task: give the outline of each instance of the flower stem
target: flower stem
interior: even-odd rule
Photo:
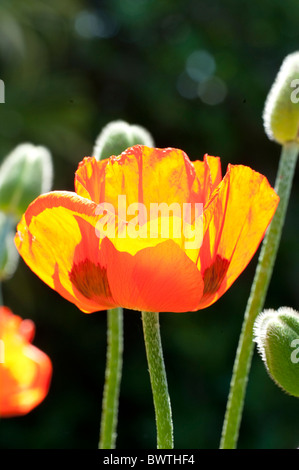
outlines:
[[[224,422],[220,444],[220,448],[225,449],[231,449],[236,448],[243,409],[247,382],[250,369],[254,346],[253,339],[253,326],[256,318],[263,308],[274,265],[283,227],[293,180],[299,149],[299,144],[291,142],[283,145],[276,180],[275,189],[280,198],[280,202],[265,236],[261,250],[255,275],[247,305],[235,360]]]
[[[122,308],[115,308],[107,311],[108,324],[107,329],[107,359],[105,375],[105,382],[102,406],[101,433],[100,434],[99,449],[115,449],[116,435],[117,435],[116,431],[118,416],[118,410],[119,394],[122,371],[123,336],[123,312]]]
[[[143,311],[142,316],[143,328],[147,359],[153,396],[156,420],[157,436],[157,449],[173,449],[173,428],[171,406],[169,395],[161,341],[159,321],[159,313],[153,312],[147,312]]]

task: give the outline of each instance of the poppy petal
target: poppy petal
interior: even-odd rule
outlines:
[[[214,193],[204,212],[204,233],[203,244],[200,251],[200,268],[210,287],[205,289],[201,309],[213,303],[228,289],[249,263],[257,249],[274,214],[278,204],[279,198],[269,183],[266,177],[245,166],[239,165],[235,166],[229,165],[228,170],[223,180]]]
[[[108,159],[99,161],[96,160],[95,157],[85,157],[79,164],[75,176],[75,192],[79,195],[92,201],[98,204],[105,200],[105,173],[106,167],[108,163]]]
[[[103,240],[101,248],[106,261],[109,283],[114,300],[119,305],[133,310],[181,312],[195,310],[202,295],[203,287],[202,277],[196,266],[174,241],[168,240],[153,246],[142,249],[132,255],[127,252],[118,251],[110,240],[107,238]]]
[[[192,186],[196,177],[194,167],[185,153],[181,150],[171,148],[163,149],[153,148],[137,145],[128,149],[119,156],[113,156],[106,160],[96,161],[94,157],[86,158],[80,163],[75,176],[75,191],[80,195],[87,197],[97,203],[105,202],[112,204],[115,210],[118,206],[118,195],[126,195],[127,206],[140,202],[149,209],[151,203],[162,203],[170,204],[176,202],[190,202]]]
[[[84,289],[78,289],[78,285],[82,284],[85,275],[88,280],[88,261],[84,263],[85,259],[92,260],[96,245],[98,250],[100,241],[95,232],[96,223],[98,219],[96,215],[96,204],[73,193],[63,192],[53,192],[41,196],[34,201],[29,207],[18,226],[15,242],[19,252],[32,271],[42,279],[45,283],[58,292],[66,299],[76,304],[81,310],[90,312],[110,308],[111,302],[104,296],[95,300],[86,296]],[[83,248],[85,258],[79,255]],[[80,221],[85,221],[85,223],[80,225]]]
[[[220,157],[216,157],[210,156],[206,154],[204,157],[204,161],[197,161],[193,162],[196,173],[198,183],[198,187],[195,190],[198,196],[198,200],[205,205],[208,201],[212,193],[221,181],[222,177]]]

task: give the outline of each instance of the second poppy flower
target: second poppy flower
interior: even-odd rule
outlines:
[[[44,400],[48,392],[52,374],[52,363],[48,356],[38,348],[31,344],[35,331],[35,324],[30,320],[22,320],[19,316],[15,315],[6,307],[0,307],[0,413],[0,417],[12,417],[27,414]]]

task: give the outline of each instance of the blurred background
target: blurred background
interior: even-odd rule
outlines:
[[[18,143],[27,142],[48,147],[53,156],[55,174],[53,189],[73,190],[74,173],[80,160],[91,153],[96,136],[109,121],[119,119],[144,126],[152,133],[157,147],[177,147],[185,150],[191,160],[202,159],[205,153],[220,156],[224,173],[228,163],[245,164],[266,175],[273,186],[281,148],[268,140],[263,130],[262,114],[266,96],[284,57],[299,48],[299,3],[294,0],[241,1],[159,0],[68,0],[62,1],[2,0],[0,8],[0,78],[5,82],[5,104],[0,104],[0,162]],[[4,303],[21,317],[34,319],[36,326],[35,344],[51,357],[54,369],[50,392],[45,401],[27,416],[0,420],[0,448],[94,449],[98,442],[106,352],[106,312],[85,315],[45,285],[20,261],[17,273],[3,285]],[[257,254],[248,267],[227,293],[214,305],[203,311],[183,314],[161,313],[161,331],[173,413],[175,448],[218,449],[237,344],[257,260]],[[253,358],[238,448],[294,448],[299,446],[298,420],[299,401],[281,391],[268,376],[257,352]],[[121,390],[117,447],[121,449],[156,448],[156,439],[153,406],[143,340],[141,319],[137,311],[124,313],[124,363]],[[299,255],[298,244],[299,224],[298,211],[299,197],[297,169],[283,237],[265,307],[277,308],[285,304],[299,310]]]

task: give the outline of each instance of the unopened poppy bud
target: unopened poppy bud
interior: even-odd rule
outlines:
[[[4,213],[0,212],[0,282],[9,279],[14,273],[18,265],[19,255],[14,243],[15,229],[15,225],[10,217],[5,215]]]
[[[288,307],[282,307],[277,310],[266,310],[261,313],[256,320],[254,328],[255,340],[259,352],[272,379],[285,391],[289,394],[294,396],[299,397],[299,313]]]
[[[95,144],[92,155],[98,160],[105,159],[113,155],[119,155],[128,148],[138,144],[150,147],[154,147],[154,142],[152,137],[148,131],[139,125],[130,125],[124,121],[118,120],[110,123],[105,126],[97,138]]]
[[[38,196],[43,193],[47,192],[51,189],[53,172],[51,155],[47,148],[40,146],[35,146],[29,143],[24,143],[16,147],[4,160],[0,168],[0,210],[15,216],[18,220],[25,211],[30,203]]]
[[[289,142],[299,142],[299,52],[295,52],[287,56],[284,60],[279,71],[266,100],[263,116],[265,131],[269,138],[276,141],[281,144]]]

